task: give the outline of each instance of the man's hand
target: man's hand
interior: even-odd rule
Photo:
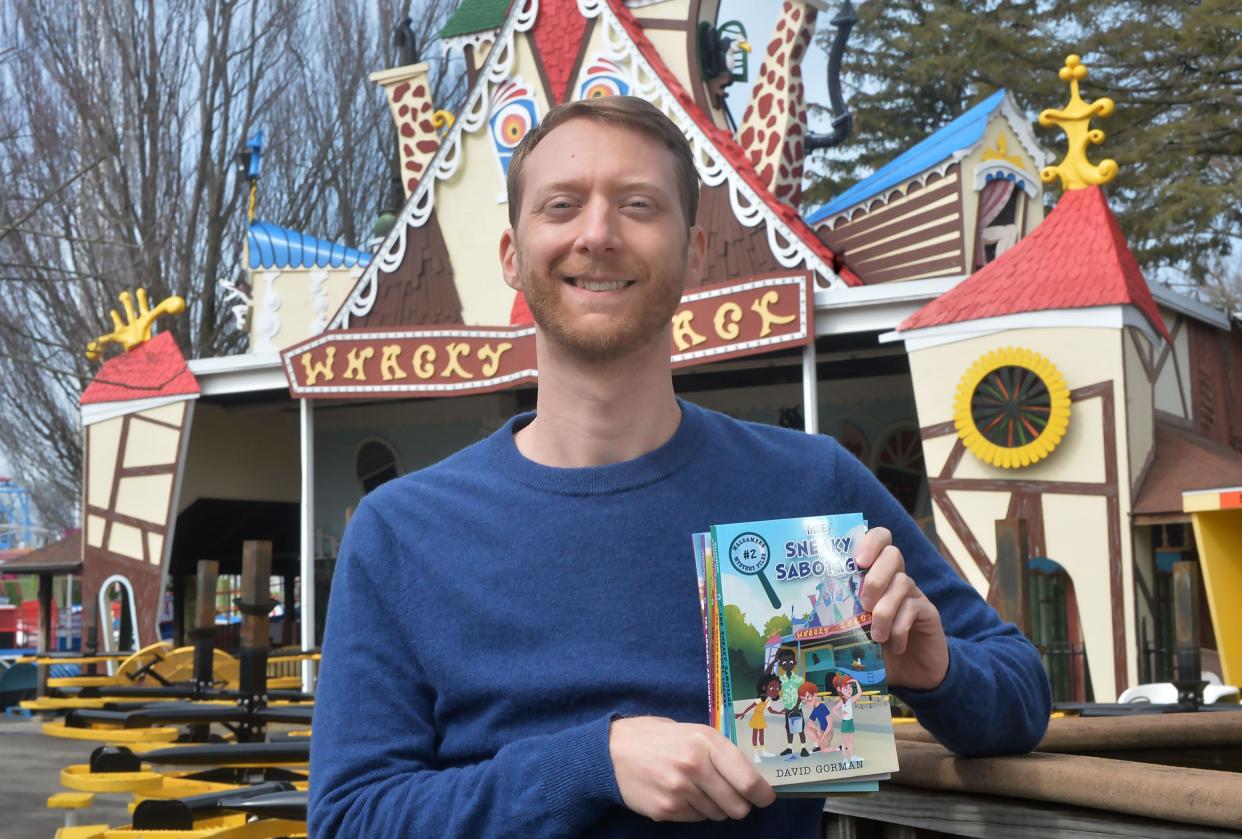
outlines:
[[[871,637],[883,646],[887,680],[890,686],[929,690],[939,686],[947,674],[949,659],[947,643],[938,611],[905,572],[904,559],[899,549],[892,545],[891,531],[878,527],[867,531],[856,548],[855,559],[860,569],[866,571],[860,596],[863,607],[872,612]]]
[[[736,746],[711,727],[655,717],[620,718],[612,723],[610,731],[610,752],[618,785],[625,805],[631,810],[658,821],[687,821],[737,819],[745,818],[753,806],[766,807],[776,799],[772,787],[762,779]]]

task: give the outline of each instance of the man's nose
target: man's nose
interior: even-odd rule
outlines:
[[[615,209],[606,200],[591,200],[584,207],[580,218],[581,222],[576,249],[581,253],[601,254],[617,249],[620,219]]]

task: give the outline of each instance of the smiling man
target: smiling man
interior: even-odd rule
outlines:
[[[310,828],[312,836],[560,837],[589,836],[818,836],[822,805],[814,799],[777,800],[744,753],[708,726],[703,640],[689,535],[715,523],[859,511],[874,525],[855,554],[867,574],[860,599],[873,614],[873,637],[884,646],[889,685],[942,741],[961,753],[988,754],[1029,750],[1044,732],[1050,703],[1047,681],[1035,649],[950,571],[910,518],[869,472],[830,438],[732,420],[675,398],[670,367],[671,319],[683,291],[702,274],[707,242],[696,221],[699,186],[691,150],[677,128],[650,104],[625,96],[568,103],[550,111],[514,153],[508,176],[509,228],[500,241],[504,281],[524,293],[536,323],[539,387],[536,412],[516,417],[489,438],[426,470],[389,482],[363,500],[346,533],[334,577],[313,737]],[[500,585],[504,598],[480,595]]]

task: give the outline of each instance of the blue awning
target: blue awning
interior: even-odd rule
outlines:
[[[250,226],[248,235],[249,249],[249,268],[333,268],[365,266],[371,261],[371,254],[344,245],[323,240],[264,221],[253,221]]]
[[[811,225],[907,181],[947,159],[957,152],[970,148],[982,139],[989,118],[1000,106],[1007,93],[1003,88],[993,94],[897,157],[829,202],[806,214],[805,219]]]

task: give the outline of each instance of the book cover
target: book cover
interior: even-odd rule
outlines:
[[[719,576],[713,562],[710,532],[692,534],[707,663],[709,723],[737,745],[735,714],[725,709],[733,703],[721,693],[727,665],[722,663],[722,638],[723,626],[720,621]],[[881,776],[835,781],[809,782],[783,787],[780,795],[809,796],[836,794],[877,792],[879,778],[888,776]]]
[[[712,527],[705,564],[705,583],[710,594],[713,576],[717,579],[720,682],[712,687],[720,707],[721,730],[750,756],[763,777],[777,788],[827,782],[854,781],[884,775],[898,769],[881,648],[870,637],[870,616],[858,601],[862,577],[853,559],[854,547],[867,528],[861,513],[716,525]],[[723,718],[735,721],[731,735]],[[710,596],[704,602],[711,612]]]

